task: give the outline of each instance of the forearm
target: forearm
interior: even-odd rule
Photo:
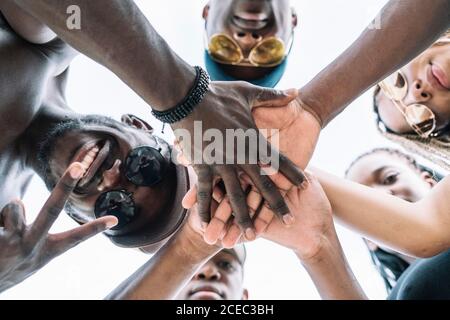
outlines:
[[[171,241],[162,248],[145,264],[126,280],[115,289],[106,299],[115,300],[169,300],[174,298],[177,294],[190,280],[198,269],[220,250],[209,247],[205,249],[199,250],[188,242],[181,240],[177,237]]]
[[[310,169],[319,180],[333,207],[333,212],[341,223],[361,234],[373,241],[409,255],[424,257],[433,255],[440,252],[445,244],[441,236],[442,224],[443,220],[436,215],[432,207],[422,202],[412,203],[376,190],[337,177],[314,168]]]
[[[307,260],[302,260],[299,255],[299,259],[309,274],[323,300],[362,300],[367,299],[363,291],[355,277],[346,259],[342,248],[336,235],[324,239],[323,249],[316,255]]]
[[[174,53],[167,44],[158,34],[132,0],[39,0],[14,0],[19,6],[47,25],[61,38],[77,50],[103,65],[113,72],[155,109],[160,110],[175,106],[187,94],[195,79],[195,70]],[[69,15],[67,11],[68,7],[76,4],[80,9],[81,30],[70,30],[67,25]]]
[[[450,0],[435,0],[431,1],[415,0],[391,0],[380,13],[381,29],[368,29],[341,55],[310,82],[300,90],[300,96],[302,101],[317,113],[324,127],[350,103],[363,93],[385,77],[409,62],[432,44],[450,25]]]

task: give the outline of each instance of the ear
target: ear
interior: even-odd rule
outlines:
[[[207,20],[209,13],[210,6],[208,3],[203,9],[202,16],[204,20]]]
[[[292,24],[293,28],[296,28],[298,25],[298,16],[296,11],[295,8],[292,7],[291,9],[292,13]]]
[[[429,187],[433,187],[438,183],[437,181],[433,179],[432,175],[428,172],[427,171],[423,171],[421,174],[421,178],[427,183],[431,186]]]
[[[244,289],[243,291],[242,300],[245,301],[249,299],[249,294],[247,289]]]
[[[146,131],[150,133],[153,133],[153,129],[148,123],[141,119],[135,116],[130,114],[127,114],[122,116],[121,121],[123,123],[129,125],[127,126],[133,127],[140,130]]]

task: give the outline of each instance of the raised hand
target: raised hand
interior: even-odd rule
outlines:
[[[48,233],[51,227],[58,217],[64,206],[70,194],[84,173],[82,165],[75,162],[67,171],[60,180],[45,203],[33,224],[26,226],[25,209],[21,201],[14,201],[4,207],[0,214],[0,292],[5,290],[19,283],[29,277],[56,257],[82,242],[103,231],[116,225],[118,221],[115,217],[104,217],[63,233],[53,234]]]

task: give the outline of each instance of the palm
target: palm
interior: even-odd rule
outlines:
[[[282,107],[258,108],[253,108],[253,116],[259,129],[279,129],[278,134],[271,135],[267,137],[271,141],[279,139],[279,150],[299,167],[303,169],[307,166],[312,156],[319,137],[321,128],[315,117],[309,112],[302,108],[301,103],[297,98],[286,106]]]

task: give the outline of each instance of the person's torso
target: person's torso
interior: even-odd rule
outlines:
[[[68,62],[64,55],[70,54],[61,40],[57,39],[46,45],[34,45],[19,37],[10,27],[0,11],[0,157],[0,207],[14,199],[22,197],[33,174],[31,169],[26,166],[26,151],[19,147],[20,140],[44,104],[53,103],[63,97],[62,86],[57,85],[56,81],[66,81],[65,78],[60,80],[58,73],[67,68],[64,64]]]

